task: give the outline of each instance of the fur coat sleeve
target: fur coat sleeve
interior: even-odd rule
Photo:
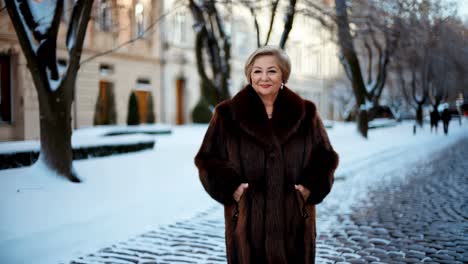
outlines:
[[[312,144],[310,151],[307,156],[304,168],[300,178],[300,184],[301,184],[310,190],[310,194],[306,202],[310,204],[318,204],[324,199],[331,190],[334,180],[334,172],[338,165],[339,157],[332,147],[329,140],[322,121],[317,112],[312,119],[310,131]]]
[[[213,116],[200,149],[195,158],[195,164],[198,169],[201,182],[203,186],[209,195],[220,203],[225,204],[235,203],[233,196],[234,192],[241,183],[241,179],[234,166],[228,159],[227,155],[226,142],[227,132],[222,118],[217,107]]]

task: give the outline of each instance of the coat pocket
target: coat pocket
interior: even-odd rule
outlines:
[[[248,189],[246,189],[240,199],[236,206],[233,219],[234,221],[234,236],[236,251],[236,255],[239,260],[239,263],[250,263],[250,246],[248,237],[249,223],[249,208],[250,208],[248,195],[249,195]]]
[[[305,201],[301,193],[297,190],[295,190],[296,198],[298,202],[299,208],[300,213],[303,218],[305,219],[309,217],[309,214],[308,214]]]

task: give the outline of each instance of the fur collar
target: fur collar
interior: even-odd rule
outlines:
[[[280,91],[275,101],[273,111],[273,119],[269,120],[263,103],[255,91],[252,86],[248,85],[243,89],[231,100],[233,119],[237,121],[242,129],[247,133],[261,142],[268,146],[275,142],[282,144],[286,142],[292,134],[296,132],[305,116],[305,102],[298,95],[286,87]]]

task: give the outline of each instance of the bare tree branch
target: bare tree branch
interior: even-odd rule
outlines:
[[[69,51],[70,56],[70,60],[67,72],[68,73],[71,71],[77,71],[81,65],[80,60],[85,36],[87,29],[88,22],[90,18],[90,11],[93,4],[93,0],[80,0],[76,1],[73,9],[72,20],[75,19],[78,24],[70,22],[73,31],[71,34],[69,29],[67,36],[67,44],[70,44]],[[70,39],[68,36],[73,35],[74,40]],[[73,44],[70,42],[74,42]]]
[[[19,9],[14,0],[5,0],[5,4],[13,25],[18,36],[19,41],[29,65],[37,68],[36,62],[35,57],[36,59],[36,49],[33,45],[33,40],[29,37],[32,32],[26,24],[22,23],[23,19],[22,20],[23,15],[19,13]],[[32,24],[31,21],[28,23]],[[32,19],[32,14],[31,17]]]
[[[296,0],[289,0],[289,5],[286,13],[285,18],[284,30],[279,43],[279,47],[283,49],[284,49],[290,32],[292,28],[295,12]]]
[[[257,18],[255,11],[256,10],[252,7],[251,6],[250,11],[254,19],[254,22],[256,33],[257,48],[261,46],[260,39],[260,30]]]
[[[271,16],[270,21],[269,28],[265,42],[264,46],[265,45],[268,45],[270,38],[271,33],[272,31],[275,18],[278,5],[279,1],[280,0],[276,0],[274,1],[273,1],[271,9]]]

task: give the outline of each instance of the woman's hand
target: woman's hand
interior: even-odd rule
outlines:
[[[305,201],[307,200],[310,194],[310,190],[305,187],[302,185],[295,185],[295,189],[300,192]]]
[[[239,202],[239,201],[242,196],[244,192],[248,187],[248,183],[244,183],[240,184],[236,190],[233,195],[235,201],[238,202]]]

